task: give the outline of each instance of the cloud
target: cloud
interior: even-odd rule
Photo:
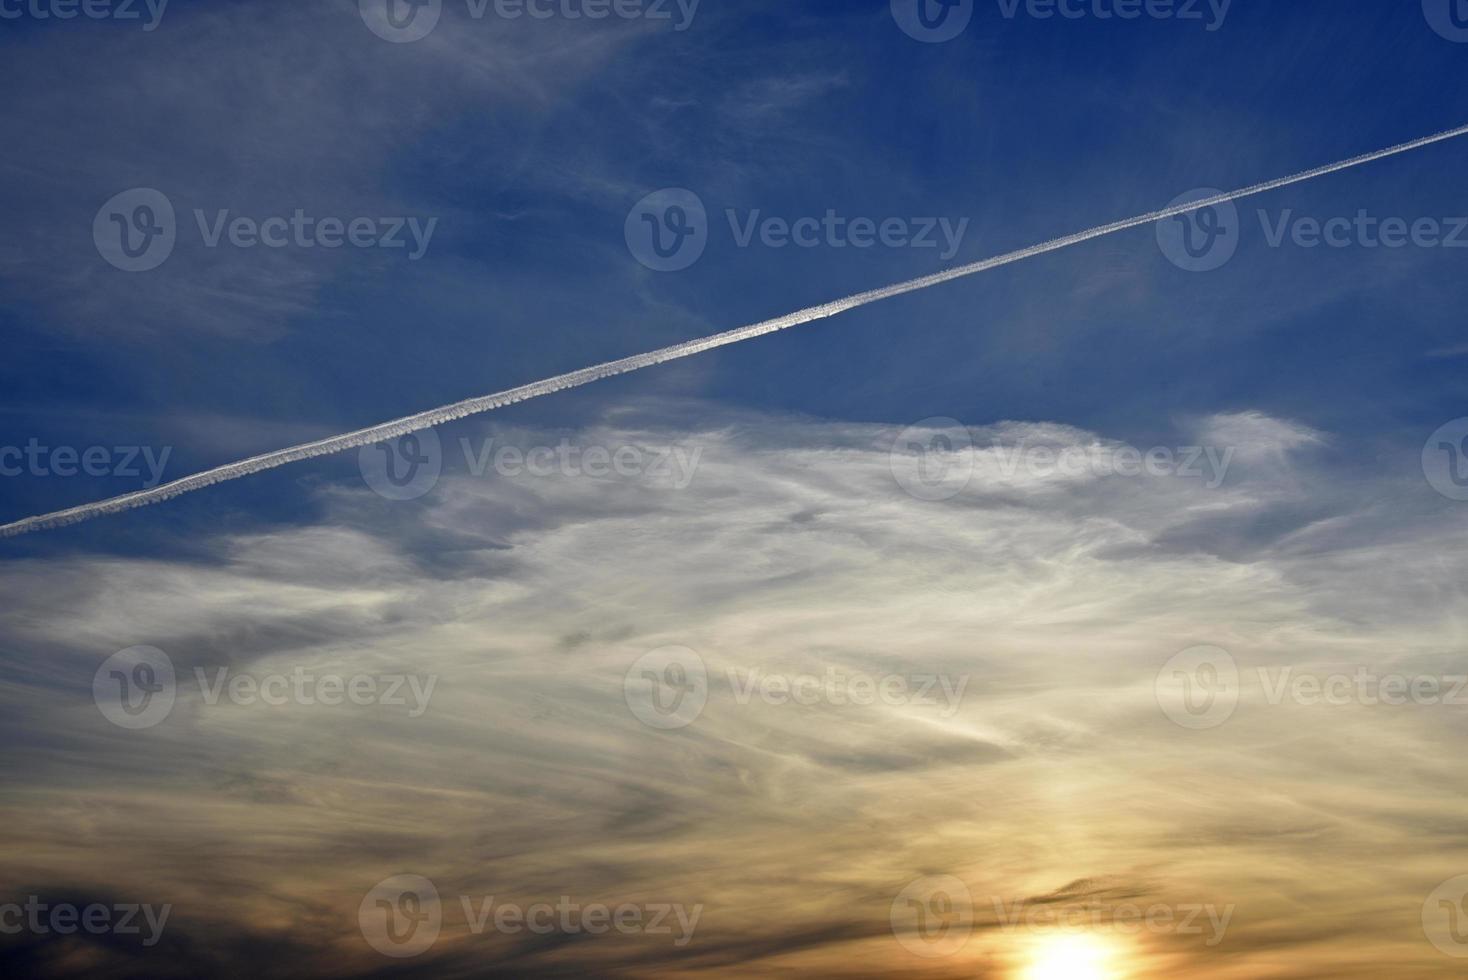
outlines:
[[[27,92],[9,105],[4,134],[8,143],[26,149],[13,166],[27,177],[0,190],[14,247],[0,251],[0,273],[17,300],[42,311],[48,330],[114,337],[201,335],[270,342],[303,318],[331,318],[341,301],[325,292],[332,283],[371,283],[404,267],[404,251],[310,248],[208,247],[198,222],[293,215],[297,208],[314,220],[415,216],[449,225],[469,212],[411,175],[440,160],[431,140],[437,130],[476,113],[527,111],[578,85],[639,34],[638,28],[581,31],[563,20],[516,25],[498,18],[448,22],[421,43],[393,46],[372,35],[360,20],[355,0],[262,12],[240,3],[169,11],[169,23],[155,32],[115,31],[94,46],[78,47],[61,30],[8,45],[0,77]],[[91,240],[92,217],[111,196],[133,187],[153,187],[169,197],[178,218],[178,243],[165,264],[146,274],[123,273],[104,263]],[[66,77],[60,87],[26,85],[25,79]],[[440,226],[439,248],[454,231]]]
[[[1463,723],[1451,707],[1269,704],[1257,669],[1327,672],[1356,665],[1450,671],[1464,634],[1445,592],[1462,598],[1464,513],[1441,506],[1404,519],[1337,493],[1323,433],[1255,413],[1208,417],[1176,435],[1178,446],[1221,440],[1239,448],[1240,471],[1217,488],[1187,476],[1005,473],[1006,452],[1037,443],[1097,456],[1122,444],[1102,433],[1017,421],[972,430],[971,481],[948,501],[918,500],[893,477],[897,427],[746,414],[679,429],[615,411],[600,425],[563,433],[457,423],[441,436],[496,437],[496,445],[699,446],[703,454],[686,490],[652,476],[473,475],[456,466],[420,501],[384,502],[360,484],[324,486],[316,525],[212,538],[196,560],[38,558],[3,566],[1,731],[12,751],[0,809],[11,839],[0,865],[5,881],[175,903],[178,934],[271,937],[257,958],[363,976],[388,966],[357,933],[356,906],[376,882],[403,871],[429,876],[445,899],[443,938],[406,970],[514,975],[890,975],[922,966],[893,938],[887,911],[901,888],[924,874],[955,875],[975,899],[975,935],[932,975],[1001,975],[1034,937],[1001,926],[992,901],[1236,904],[1220,949],[1172,932],[1118,937],[1138,977],[1261,968],[1282,952],[1322,973],[1350,975],[1334,937],[1350,921],[1358,949],[1393,945],[1461,854],[1450,832],[1464,780],[1447,752]],[[458,896],[512,901],[678,902],[705,906],[695,939],[682,950],[657,937],[474,935]],[[240,674],[436,675],[439,684],[421,717],[390,704],[208,704],[194,677],[223,667]],[[92,674],[109,654],[140,642],[165,649],[182,679],[174,712],[155,728],[128,732],[106,722],[91,701]],[[1245,679],[1235,717],[1211,732],[1180,729],[1160,711],[1153,681],[1173,653],[1204,642],[1228,649]],[[695,650],[708,674],[706,704],[688,726],[658,731],[635,717],[623,679],[642,655],[670,644]],[[1324,499],[1338,514],[1301,553],[1295,530],[1256,528],[1245,559],[1188,531],[1224,512],[1240,519]],[[955,712],[915,693],[920,677],[968,679]],[[769,677],[815,679],[807,704],[747,684]],[[909,681],[900,695],[852,699],[856,677]],[[1403,962],[1430,964],[1433,949],[1399,949]],[[1424,833],[1440,843],[1430,861],[1419,857]]]

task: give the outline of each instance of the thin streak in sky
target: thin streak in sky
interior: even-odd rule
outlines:
[[[1184,203],[1061,237],[1016,251],[796,311],[783,316],[652,351],[614,360],[503,391],[473,398],[354,431],[244,459],[197,473],[156,487],[0,525],[0,537],[10,537],[160,502],[198,489],[297,461],[384,441],[459,418],[670,361],[834,315],[861,306],[965,277],[1131,228],[1298,183],[1468,134],[1467,125],[1369,153],[1193,202]]]

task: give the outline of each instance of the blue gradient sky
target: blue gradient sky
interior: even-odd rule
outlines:
[[[969,221],[956,261],[973,259],[1158,206],[1196,186],[1230,188],[1462,123],[1450,91],[1466,49],[1435,34],[1416,5],[1233,4],[1219,30],[1181,20],[1039,20],[980,3],[966,32],[948,43],[922,44],[899,32],[884,5],[701,5],[687,31],[665,23],[472,20],[454,3],[428,40],[393,46],[329,3],[264,13],[241,3],[175,4],[155,32],[109,22],[7,24],[5,74],[19,97],[6,113],[8,246],[0,256],[6,433],[47,443],[174,445],[169,475],[757,319],[939,267],[938,249],[736,247],[724,209],[784,216],[950,217]],[[515,421],[574,426],[623,398],[674,393],[738,407],[899,424],[938,414],[974,423],[1043,417],[1145,441],[1183,417],[1253,408],[1341,434],[1345,451],[1370,459],[1398,440],[1409,449],[1462,404],[1461,282],[1453,249],[1267,248],[1254,212],[1447,218],[1465,210],[1455,185],[1462,151],[1450,144],[1243,203],[1244,237],[1233,261],[1206,275],[1176,269],[1143,229],[683,364],[505,411]],[[310,517],[294,488],[303,480],[353,478],[351,460],[314,463],[19,547],[149,547],[227,514],[239,526]],[[248,214],[413,215],[439,218],[427,255],[199,247],[190,209]],[[154,273],[124,274],[102,263],[89,237],[91,215],[113,192],[155,186],[172,198],[191,239]],[[704,257],[681,273],[648,272],[623,244],[626,211],[647,191],[685,186],[704,199],[714,227]],[[128,489],[116,477],[0,481],[2,512],[11,518]]]
[[[152,953],[107,936],[0,935],[0,971],[34,975],[153,976],[793,977],[1069,980],[1428,978],[1458,975],[1468,894],[1461,705],[1269,698],[1273,678],[1390,674],[1465,685],[1468,504],[1429,437],[1443,425],[1468,455],[1467,292],[1461,248],[1269,245],[1281,217],[1402,219],[1468,232],[1467,140],[1455,140],[1239,203],[1232,258],[1211,272],[1189,271],[1144,227],[756,340],[439,427],[443,477],[414,500],[377,493],[356,452],[293,464],[142,509],[0,542],[0,915],[24,896],[173,904],[166,941]],[[167,478],[778,315],[945,267],[938,247],[740,247],[726,217],[943,219],[965,231],[948,263],[968,262],[1158,208],[1197,188],[1237,188],[1465,124],[1468,46],[1441,3],[1232,0],[1222,20],[1043,18],[974,0],[966,30],[935,44],[905,34],[887,2],[701,1],[691,21],[470,18],[458,0],[426,38],[391,44],[346,0],[171,2],[160,23],[37,19],[0,0],[0,333],[0,448],[167,447]],[[682,901],[706,908],[696,943],[474,931],[454,898],[495,894],[504,900]],[[238,215],[433,220],[427,250],[205,247],[193,211]],[[221,701],[191,682],[215,670],[256,679],[301,671],[434,678],[432,708]],[[994,900],[1055,909],[1207,903],[1236,911],[1217,945],[1174,930],[1087,933],[1079,946],[996,919]],[[459,440],[478,446],[677,447],[697,455],[688,477],[470,471]],[[740,701],[749,678],[836,672],[963,679],[962,704]],[[178,214],[178,242],[156,270],[115,269],[92,236],[106,201],[135,187],[161,191]],[[432,879],[446,905],[443,939],[416,959],[385,961],[360,909],[405,873]],[[682,271],[648,269],[625,232],[647,194],[691,190],[707,209],[707,249]],[[141,477],[0,475],[0,523],[138,489]],[[139,645],[158,648],[177,672],[166,715],[141,728],[119,723],[108,664]],[[645,657],[686,649],[706,676],[702,714],[672,731],[647,722]],[[965,944],[931,958],[898,909],[935,880],[962,882],[975,903]],[[1124,453],[1192,446],[1227,452],[1227,475],[1115,471]],[[1237,669],[1227,718],[1199,726],[1178,694],[1222,662]],[[1113,466],[1070,473],[1021,461],[1031,447]]]

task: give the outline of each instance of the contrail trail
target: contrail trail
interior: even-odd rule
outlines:
[[[861,306],[958,279],[1128,229],[1291,185],[1468,134],[1467,125],[1358,156],[1193,202],[1181,204],[1089,229],[1005,254],[824,303],[771,319],[641,354],[618,359],[499,392],[476,397],[351,432],[247,458],[148,489],[0,525],[0,538],[61,526],[162,501],[221,482],[227,481],[293,462],[388,440],[459,418],[670,361],[831,316]]]

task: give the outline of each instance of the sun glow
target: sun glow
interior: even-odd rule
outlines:
[[[1085,936],[1067,936],[1045,940],[1032,951],[1019,980],[1124,980],[1125,974],[1116,964],[1115,950],[1096,938]]]

